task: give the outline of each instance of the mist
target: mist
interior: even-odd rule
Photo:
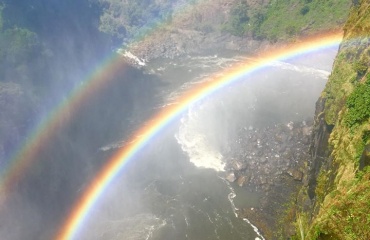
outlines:
[[[337,49],[331,49],[324,52],[310,54],[283,62],[276,62],[237,81],[191,106],[157,135],[120,173],[96,203],[75,238],[83,239],[255,239],[262,236],[247,222],[237,217],[239,209],[257,207],[261,198],[261,192],[239,187],[226,179],[225,173],[228,165],[226,156],[238,138],[241,129],[251,129],[312,120],[315,104],[325,84]],[[56,129],[33,157],[32,164],[7,191],[0,204],[0,235],[2,239],[52,239],[70,213],[71,209],[100,170],[142,124],[189,88],[196,88],[198,82],[246,60],[247,56],[231,51],[223,55],[216,49],[205,54],[183,56],[176,59],[159,59],[140,68],[122,60],[117,71],[105,79],[101,87],[88,96],[71,115],[66,114],[63,124]],[[0,166],[7,166],[15,153],[39,123],[44,119],[80,85],[89,87],[89,76],[116,53],[117,41],[98,30],[102,7],[95,1],[40,1],[3,1],[6,5],[2,17],[10,19],[4,23],[4,28],[24,27],[37,33],[37,51],[30,53],[26,60],[30,63],[23,68],[16,68],[8,62],[4,63],[2,75],[6,84],[1,86],[0,93],[16,91],[20,96],[9,94],[0,105],[1,111],[10,114],[1,121]]]

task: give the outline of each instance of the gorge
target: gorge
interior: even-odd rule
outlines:
[[[0,36],[2,47],[0,94],[0,158],[1,162],[0,233],[6,239],[177,239],[368,239],[369,175],[369,74],[369,4],[365,1],[298,1],[293,4],[289,1],[171,1],[139,2],[106,0],[57,3],[50,3],[40,0],[33,3],[2,1],[2,27]],[[192,89],[200,89],[213,79],[221,79],[238,66],[242,69],[258,64],[268,53],[280,49],[286,51],[301,42],[335,32],[344,27],[343,43],[330,48],[322,49],[291,58],[271,60],[260,69],[238,75],[242,79],[196,101],[189,100],[182,112],[166,121],[145,140],[146,132],[155,122],[155,115],[176,105]],[[138,146],[132,157],[109,183],[100,179],[103,169],[130,146]],[[104,182],[107,186],[81,215],[75,215],[90,189],[94,189],[95,182]],[[80,15],[69,11],[72,6],[83,11]],[[14,162],[16,171],[8,171]],[[101,58],[108,56],[102,65]],[[19,12],[27,13],[17,18]],[[31,21],[37,12],[39,17]]]

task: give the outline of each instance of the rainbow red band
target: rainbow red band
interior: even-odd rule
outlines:
[[[118,151],[108,162],[90,184],[79,200],[75,204],[70,214],[57,234],[56,239],[63,240],[72,239],[83,224],[90,211],[104,191],[130,160],[134,159],[135,155],[158,133],[170,123],[175,118],[184,111],[191,105],[230,84],[243,79],[243,77],[267,66],[274,61],[279,61],[289,59],[307,53],[339,45],[342,39],[342,32],[323,34],[307,38],[299,42],[291,44],[258,54],[256,57],[260,61],[244,63],[226,71],[219,77],[210,78],[191,89],[185,93],[176,100],[176,104],[171,105],[161,110],[158,114],[148,121],[136,132],[129,139],[129,143]],[[102,74],[112,68],[108,65],[106,70],[102,70]],[[114,61],[109,64],[114,65],[115,65]]]

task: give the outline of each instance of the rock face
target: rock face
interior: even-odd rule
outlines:
[[[311,199],[314,199],[316,184],[316,180],[318,176],[323,163],[323,159],[327,159],[329,157],[328,144],[328,140],[333,127],[334,126],[327,125],[325,121],[325,116],[324,112],[325,104],[325,99],[321,98],[316,102],[315,119],[314,128],[312,134],[310,149],[310,156],[308,178],[308,194]]]
[[[359,165],[359,169],[362,170],[365,168],[363,167],[370,166],[370,144],[369,144],[365,146],[364,150],[360,159]]]
[[[358,94],[357,90],[367,89],[370,81],[369,55],[370,47],[369,33],[370,29],[370,2],[365,0],[353,1],[354,5],[351,9],[348,19],[344,27],[344,35],[337,57],[334,62],[332,71],[325,88],[316,106],[315,120],[310,151],[311,158],[309,162],[308,183],[307,189],[303,188],[297,196],[297,216],[296,223],[301,222],[303,216],[308,224],[305,231],[307,239],[370,239],[370,229],[363,216],[369,214],[370,173],[364,168],[370,164],[370,137],[369,133],[370,123],[368,116],[357,118],[363,112],[368,112],[369,103],[357,105],[358,102],[364,102],[370,97],[365,93]],[[349,120],[355,116],[357,119],[355,123]],[[350,99],[356,99],[356,108]],[[308,191],[308,196],[303,192]],[[296,233],[297,238],[300,233]],[[303,210],[303,214],[299,213]]]

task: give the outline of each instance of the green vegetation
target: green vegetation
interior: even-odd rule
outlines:
[[[224,24],[223,29],[237,36],[250,35],[257,39],[267,39],[271,41],[284,40],[303,34],[307,34],[323,30],[338,28],[344,23],[348,13],[351,1],[347,0],[328,0],[324,1],[318,0],[302,0],[298,1],[292,0],[281,0],[277,1],[272,1],[263,7],[259,6],[257,8],[249,7],[245,1],[238,2],[231,8],[229,21]]]
[[[88,6],[95,6],[93,0],[83,0],[79,1],[71,0],[60,1],[38,0],[20,0],[16,1],[10,0],[0,0],[0,137],[0,158],[12,153],[25,139],[27,133],[40,116],[45,107],[49,108],[58,100],[56,92],[68,91],[82,72],[87,72],[86,65],[93,66],[94,52],[98,49],[103,49],[103,42],[98,34],[97,25],[95,33],[89,26],[94,24],[95,8]],[[99,41],[99,47],[91,47],[93,41]],[[88,52],[84,48],[88,48]]]
[[[316,201],[312,208],[297,214],[296,225],[303,219],[304,224],[297,231],[293,239],[301,239],[302,232],[305,239],[370,239],[370,200],[370,166],[364,166],[359,170],[359,164],[365,145],[369,144],[370,136],[370,75],[368,71],[369,61],[369,42],[368,37],[370,33],[370,2],[363,0],[356,6],[352,7],[349,17],[345,25],[345,36],[339,53],[335,61],[333,71],[323,92],[322,97],[326,100],[324,113],[326,123],[334,126],[330,135],[329,144],[330,158],[322,160],[323,166],[317,178],[316,193]]]
[[[36,54],[40,47],[40,43],[36,34],[26,29],[20,28],[14,28],[12,29],[8,29],[0,33],[0,58],[3,63],[4,64],[8,63],[13,65],[22,63],[29,60],[29,58]]]
[[[370,179],[370,172],[367,170],[361,174],[361,178],[353,180],[347,186],[345,192],[340,192],[330,199],[325,207],[325,211],[321,211],[321,215],[320,218],[316,219],[314,228],[307,232],[307,239],[313,238],[314,239],[325,239],[325,237],[330,237],[330,239],[370,239],[370,232],[367,226],[370,224],[370,211],[369,213],[370,206],[370,193],[369,189]]]
[[[234,35],[239,36],[243,36],[248,30],[250,17],[248,16],[248,12],[249,8],[248,3],[245,1],[240,1],[230,9],[230,20],[223,25],[223,30],[227,31]]]
[[[111,35],[112,36],[120,39],[136,37],[142,32],[153,27],[160,22],[165,21],[171,21],[172,15],[171,1],[163,1],[159,3],[155,1],[148,0],[130,1],[100,0],[104,7],[104,11],[100,19],[100,30]]]
[[[207,33],[218,30],[225,31],[237,36],[247,36],[262,40],[266,39],[274,42],[280,40],[292,39],[303,34],[308,34],[326,30],[339,29],[345,21],[351,4],[351,0],[277,0],[272,0],[268,3],[264,2],[250,2],[246,0],[233,0],[224,6],[220,7],[223,2],[215,2],[216,7],[210,3],[202,4],[201,1],[188,1],[183,2],[184,5],[189,4],[195,6],[187,20],[187,27]],[[138,36],[147,29],[151,29],[156,24],[162,22],[171,22],[173,12],[176,7],[176,1],[158,1],[142,0],[138,1],[130,0],[126,1],[104,0],[98,0],[102,5],[104,10],[100,18],[100,30],[118,39],[123,40]],[[218,15],[208,14],[207,11],[212,12],[213,8],[225,11]],[[212,17],[215,21],[209,21]],[[182,6],[179,8],[186,8]]]
[[[307,34],[328,29],[338,28],[346,19],[351,1],[345,0],[328,0],[324,1],[318,0],[307,0],[303,1],[289,0],[272,1],[268,7],[266,12],[265,19],[256,32],[257,36],[255,37],[266,38],[273,41],[290,38],[302,34]]]
[[[368,68],[368,61],[366,61],[363,59],[359,60],[361,61],[355,61],[353,65],[354,70],[356,71],[358,75],[363,76],[366,72]]]
[[[16,83],[20,83],[26,85],[31,86],[34,79],[35,70],[42,70],[35,65],[43,50],[42,44],[39,39],[37,34],[28,29],[10,25],[8,21],[5,27],[4,25],[3,14],[4,8],[4,4],[0,9],[1,12],[0,17],[0,82],[6,82],[10,81]]]
[[[309,11],[310,10],[309,6],[306,5],[302,7],[300,11],[300,12],[302,15],[306,15]]]
[[[350,128],[356,125],[359,125],[370,118],[370,75],[368,75],[366,82],[362,84],[360,83],[353,91],[349,96],[346,102],[346,107],[347,105],[348,110],[344,118],[345,124]]]

